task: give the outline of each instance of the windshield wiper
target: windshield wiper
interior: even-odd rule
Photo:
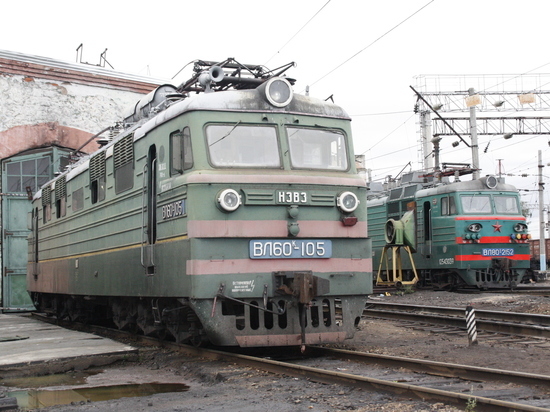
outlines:
[[[209,145],[210,146],[212,146],[222,140],[229,136],[238,126],[241,122],[242,121],[238,121],[227,134],[226,134],[219,139]]]

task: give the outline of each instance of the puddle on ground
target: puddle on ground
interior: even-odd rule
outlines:
[[[79,385],[86,383],[88,377],[102,373],[104,370],[88,370],[86,371],[73,371],[66,373],[41,376],[37,376],[18,378],[1,379],[0,384],[7,387],[28,388],[39,388],[56,386]]]
[[[172,383],[147,383],[145,384],[130,384],[58,390],[38,390],[34,389],[9,392],[5,395],[17,398],[18,407],[23,410],[28,410],[58,405],[65,405],[73,402],[83,404],[89,402],[93,402],[117,399],[127,397],[138,397],[147,396],[160,393],[181,392],[189,390],[188,386],[184,384]]]

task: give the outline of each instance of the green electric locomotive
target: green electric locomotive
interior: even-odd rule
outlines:
[[[410,282],[416,277],[421,285],[450,289],[462,287],[475,287],[480,289],[503,288],[512,288],[521,282],[529,266],[529,235],[526,220],[522,213],[519,193],[516,188],[493,176],[487,176],[475,180],[450,182],[446,177],[437,181],[432,173],[412,172],[404,175],[397,186],[373,195],[367,203],[370,235],[373,239],[373,262],[379,283],[384,284],[395,274],[385,260],[400,256],[401,283]],[[393,243],[393,222],[401,222],[403,226],[410,228],[409,237],[399,244]],[[386,253],[383,259],[384,249],[406,247],[415,252],[411,256]]]
[[[245,347],[302,345],[336,342],[352,337],[372,287],[371,246],[367,235],[365,182],[356,170],[349,117],[339,106],[292,92],[293,80],[282,76],[289,65],[275,73],[230,59],[219,63],[196,61],[194,77],[178,87],[163,85],[142,100],[124,120],[124,129],[95,153],[71,166],[67,171],[43,186],[33,199],[32,228],[29,240],[28,289],[38,310],[75,320],[110,319],[120,328],[134,330],[147,335],[172,336],[176,341]]]

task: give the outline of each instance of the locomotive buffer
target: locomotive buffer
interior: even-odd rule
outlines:
[[[386,244],[383,249],[380,261],[376,282],[376,286],[394,286],[399,289],[404,285],[415,285],[419,280],[413,258],[412,253],[416,245],[416,234],[414,216],[414,210],[410,210],[404,214],[400,220],[389,219],[385,225],[385,236]],[[405,250],[409,257],[411,264],[412,271],[414,275],[412,280],[404,280],[401,256],[401,249]],[[389,253],[391,250],[391,258]]]

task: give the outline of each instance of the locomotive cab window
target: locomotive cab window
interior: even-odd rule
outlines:
[[[484,213],[491,213],[492,210],[491,205],[490,196],[486,195],[477,195],[465,195],[461,196],[461,204],[463,212],[467,214]]]
[[[208,125],[206,128],[206,135],[210,162],[215,167],[247,167],[276,168],[281,167],[280,152],[278,144],[277,133],[275,127],[268,126],[242,125],[239,123],[231,125]]]
[[[286,128],[290,150],[290,155],[292,167],[296,169],[311,169],[336,170],[343,171],[348,170],[348,157],[345,137],[342,133],[333,130],[313,129],[290,127]]]
[[[454,197],[443,197],[441,200],[441,215],[443,216],[452,215],[456,214],[456,206]]]
[[[495,196],[494,198],[495,208],[497,213],[510,214],[519,214],[518,200],[516,196]]]
[[[173,132],[170,136],[171,160],[171,175],[181,174],[186,170],[193,168],[193,157],[191,145],[190,131],[189,127],[185,127],[182,131]]]

